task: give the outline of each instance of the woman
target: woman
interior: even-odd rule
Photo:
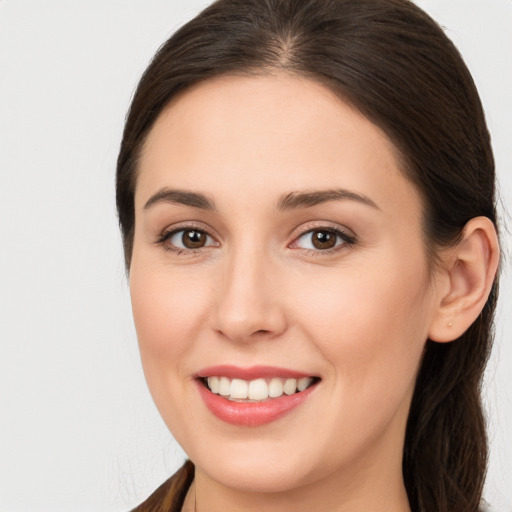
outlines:
[[[473,81],[451,42],[428,16],[407,0],[219,0],[182,28],[161,48],[141,80],[129,111],[118,162],[117,199],[137,332],[146,379],[160,414],[191,460],[135,511],[320,510],[479,511],[487,453],[479,389],[490,346],[499,256],[494,201],[494,163],[482,109]]]

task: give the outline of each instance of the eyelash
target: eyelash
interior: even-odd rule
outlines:
[[[336,246],[324,249],[306,248],[301,249],[309,255],[323,255],[335,253],[344,247],[348,247],[356,245],[358,241],[356,236],[347,233],[341,229],[324,226],[320,226],[305,230],[295,237],[293,241],[288,247],[296,246],[299,241],[309,235],[316,233],[326,233],[336,236]],[[210,235],[207,230],[193,226],[185,226],[169,231],[163,232],[156,241],[157,245],[164,246],[165,249],[178,255],[186,253],[193,254],[200,252],[206,248],[215,247],[215,244],[204,246],[197,248],[181,248],[167,242],[174,236],[180,233],[195,232],[204,235],[218,244],[213,236]]]
[[[315,233],[326,233],[335,236],[336,238],[334,247],[324,249],[312,248],[302,248],[308,255],[318,256],[336,253],[338,251],[348,247],[353,246],[357,243],[357,238],[354,236],[338,228],[323,226],[311,228],[300,233],[289,246],[297,246],[298,242],[308,236],[311,236]]]
[[[205,248],[205,246],[196,249],[192,248],[181,248],[169,243],[168,243],[171,238],[176,235],[180,233],[193,232],[206,235],[209,239],[216,240],[203,228],[197,227],[190,225],[168,231],[164,231],[158,238],[156,241],[156,244],[164,247],[165,250],[172,252],[178,255],[185,253],[194,254],[199,252]],[[206,246],[207,248],[211,246]]]

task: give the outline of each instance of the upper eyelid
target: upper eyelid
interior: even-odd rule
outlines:
[[[296,228],[290,233],[290,238],[294,240],[308,233],[325,230],[335,232],[356,239],[357,237],[353,231],[347,227],[334,222],[326,221],[310,221],[312,222],[307,222]]]
[[[195,221],[186,221],[182,223],[177,223],[166,227],[158,233],[160,237],[161,236],[166,236],[180,231],[195,230],[203,232],[209,236],[217,240],[219,237],[213,233],[213,229],[201,222]]]

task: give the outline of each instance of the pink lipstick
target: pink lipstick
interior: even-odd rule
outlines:
[[[208,409],[218,418],[230,424],[244,426],[260,426],[274,421],[304,403],[315,389],[320,379],[302,372],[282,368],[263,366],[256,366],[248,368],[242,368],[229,365],[221,365],[202,369],[196,376],[196,381],[200,395]]]

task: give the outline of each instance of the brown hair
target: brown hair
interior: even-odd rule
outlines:
[[[426,245],[433,262],[438,248],[456,243],[468,219],[484,215],[496,223],[494,162],[481,102],[470,74],[455,47],[435,22],[409,0],[218,0],[179,30],[161,47],[140,81],[127,118],[117,167],[117,203],[127,267],[130,263],[134,228],[134,193],[137,176],[137,161],[144,141],[153,124],[168,102],[180,92],[201,81],[225,74],[264,74],[279,70],[320,81],[358,109],[386,132],[400,152],[404,174],[416,185],[424,200],[424,225]],[[437,344],[428,339],[411,406],[404,448],[403,473],[412,511],[473,512],[479,511],[487,460],[487,444],[480,392],[482,377],[492,342],[492,321],[497,293],[496,282],[483,311],[466,333],[453,343]]]

